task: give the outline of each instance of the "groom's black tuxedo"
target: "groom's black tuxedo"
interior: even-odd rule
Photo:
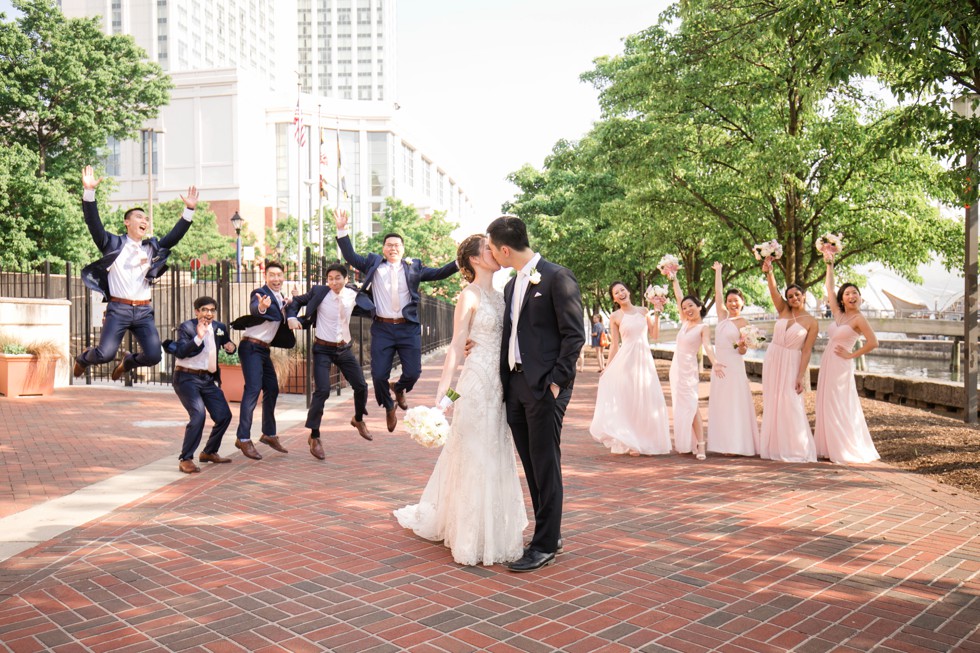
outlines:
[[[512,300],[519,277],[510,280],[504,290],[505,303],[500,366],[507,417],[524,470],[535,515],[535,530],[529,548],[542,553],[555,553],[560,535],[563,498],[560,443],[562,421],[570,399],[579,353],[585,343],[581,297],[577,282],[570,270],[540,258],[535,267],[541,278],[537,283],[528,283],[517,318],[517,347],[520,353],[521,369],[511,371],[508,358],[512,324]],[[553,383],[561,389],[556,397],[550,388]]]
[[[541,258],[536,267],[542,278],[538,284],[529,283],[523,298],[518,324],[518,345],[527,382],[536,398],[541,399],[553,383],[564,389],[572,389],[579,353],[585,342],[580,291],[576,279],[570,270]],[[506,283],[504,291],[505,306],[503,326],[500,370],[506,401],[509,375],[508,350],[512,327],[511,306],[517,277]]]

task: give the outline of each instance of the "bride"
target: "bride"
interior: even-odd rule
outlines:
[[[463,565],[490,565],[519,559],[523,554],[523,531],[528,522],[516,466],[512,439],[507,425],[499,369],[504,304],[503,295],[492,287],[492,276],[500,267],[491,255],[485,235],[472,235],[458,246],[457,260],[461,274],[470,284],[460,293],[455,311],[453,337],[443,368],[436,396],[437,403],[449,389],[468,338],[476,345],[466,358],[455,389],[460,396],[455,403],[451,431],[418,503],[393,511],[402,526],[429,540],[442,542],[449,547],[456,562]]]

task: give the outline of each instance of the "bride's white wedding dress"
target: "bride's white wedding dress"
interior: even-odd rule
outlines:
[[[487,565],[519,559],[523,554],[523,531],[528,522],[515,460],[513,442],[506,419],[499,368],[504,302],[502,294],[495,291],[489,295],[481,289],[481,301],[472,319],[469,337],[476,345],[465,360],[456,388],[461,397],[454,404],[451,431],[418,503],[393,511],[402,526],[429,540],[442,541],[449,547],[456,562],[465,565]]]

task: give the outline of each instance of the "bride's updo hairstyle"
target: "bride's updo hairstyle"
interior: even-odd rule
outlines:
[[[481,234],[474,234],[464,239],[459,245],[457,251],[457,263],[461,275],[468,283],[472,283],[475,277],[475,271],[470,260],[471,257],[477,257],[481,256],[485,239],[485,235]]]

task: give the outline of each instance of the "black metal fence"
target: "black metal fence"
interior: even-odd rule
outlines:
[[[179,324],[194,317],[193,302],[198,297],[209,296],[217,300],[218,320],[227,323],[248,312],[250,291],[264,284],[264,274],[260,269],[236,270],[233,262],[225,261],[193,270],[174,265],[153,287],[152,294],[156,325],[162,340],[174,337]],[[44,263],[39,269],[23,271],[0,269],[0,297],[66,299],[70,302],[70,345],[72,356],[98,343],[101,333],[102,318],[106,306],[101,296],[88,290],[82,282],[78,270],[69,264],[63,273],[52,272],[49,263]],[[306,355],[311,349],[313,334],[308,330],[297,335],[297,346],[291,350],[274,350],[274,355],[281,359],[280,369],[291,370],[279,382],[283,392],[304,393],[309,398],[312,391],[312,357]],[[425,354],[451,341],[454,305],[445,301],[423,295],[419,308],[419,315],[422,326],[422,349]],[[302,294],[312,285],[326,283],[326,269],[334,260],[312,256],[307,249],[306,273],[299,279],[294,265],[287,265],[283,294]],[[137,368],[135,375],[126,375],[126,384],[167,384],[171,383],[174,359],[165,355],[158,366]],[[370,366],[370,318],[353,317],[351,323],[354,352],[365,369]],[[84,376],[72,382],[89,384],[100,381],[109,381],[114,364],[88,367]],[[138,345],[130,333],[123,341],[120,350],[137,351]],[[345,383],[334,367],[332,379],[340,389]],[[242,332],[233,332],[233,340],[237,340]]]

